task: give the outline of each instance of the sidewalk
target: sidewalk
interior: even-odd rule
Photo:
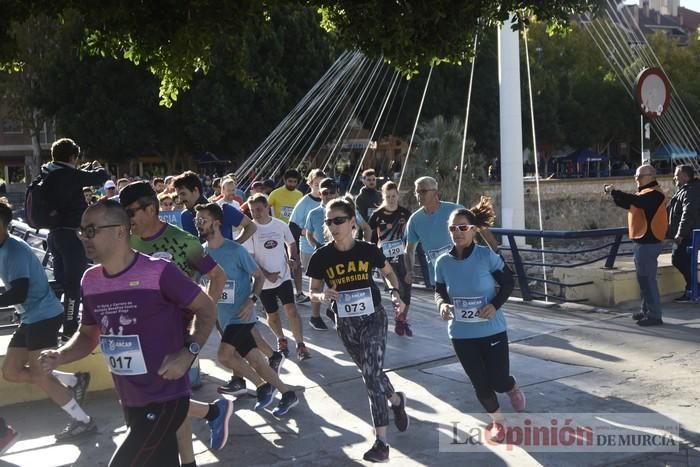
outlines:
[[[451,422],[478,424],[473,417],[486,420],[472,388],[456,360],[443,323],[437,318],[431,294],[418,288],[410,311],[414,338],[400,338],[390,329],[385,366],[394,387],[407,394],[411,426],[406,433],[398,433],[390,422],[391,466],[450,466],[466,463],[483,466],[577,465],[700,465],[700,374],[696,368],[700,350],[700,308],[696,305],[665,304],[664,327],[640,328],[633,323],[628,309],[605,310],[582,306],[545,308],[509,302],[506,306],[511,346],[511,369],[527,396],[529,413],[634,413],[645,412],[662,415],[668,422],[680,424],[680,445],[677,453],[599,452],[528,452],[518,447],[491,446],[484,452],[440,452],[438,444],[439,423],[448,435]],[[359,373],[342,348],[335,331],[316,332],[304,322],[305,340],[314,358],[300,364],[293,358],[285,361],[281,377],[299,391],[300,403],[282,420],[275,419],[269,412],[255,413],[253,396],[236,400],[228,445],[220,452],[207,451],[208,431],[202,421],[193,421],[198,465],[363,466],[362,456],[373,440],[367,396]],[[22,433],[22,438],[0,461],[0,466],[106,465],[116,445],[124,436],[123,416],[112,391],[88,395],[86,410],[96,418],[100,432],[75,444],[56,445],[52,435],[66,423],[66,416],[48,401],[3,407],[2,415]],[[196,399],[208,401],[218,397],[214,389],[229,376],[215,361],[217,341],[214,334],[205,348],[201,364],[205,385],[193,395]],[[511,412],[507,397],[501,396],[504,412]],[[300,305],[300,313],[308,319],[309,305]]]

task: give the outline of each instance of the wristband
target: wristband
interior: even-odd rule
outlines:
[[[400,292],[398,288],[392,288],[394,287],[388,289],[390,294],[392,292],[394,291],[399,292]]]

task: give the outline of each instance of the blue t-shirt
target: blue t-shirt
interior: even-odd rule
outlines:
[[[63,312],[63,307],[50,286],[43,267],[29,245],[19,238],[9,234],[7,239],[0,248],[0,278],[8,290],[11,282],[20,279],[28,279],[28,290],[26,299],[24,303],[15,306],[20,315],[21,323],[31,324],[57,316]]]
[[[448,251],[453,247],[447,224],[450,214],[457,209],[463,208],[464,206],[449,202],[440,201],[438,210],[432,214],[427,214],[423,208],[420,209],[411,215],[408,222],[406,233],[407,242],[415,244],[420,242],[429,261],[434,265],[436,259],[442,254]]]
[[[223,220],[220,229],[223,236],[228,239],[233,240],[232,228],[239,227],[245,216],[243,213],[231,205],[225,203],[221,206],[223,213]],[[194,218],[197,213],[193,210],[187,210],[182,212],[181,220],[182,224],[182,229],[199,238],[199,234],[194,223]],[[202,201],[203,204],[208,204],[208,200],[204,198]]]
[[[308,213],[312,210],[320,205],[320,199],[314,198],[309,194],[307,194],[298,201],[293,210],[289,219],[289,223],[294,223],[301,228],[304,229],[306,224]],[[301,252],[307,254],[313,254],[314,249],[305,237],[304,235],[301,235],[299,242],[299,247]]]
[[[502,270],[504,266],[504,262],[502,258],[487,247],[476,245],[469,257],[461,260],[449,253],[443,254],[437,259],[435,269],[435,282],[445,284],[452,304],[456,298],[468,298],[472,300],[481,300],[483,306],[491,301],[497,294],[497,283],[491,273]],[[464,339],[485,337],[497,334],[506,330],[505,316],[499,308],[494,317],[485,321],[466,322],[453,319],[448,322],[448,334],[451,339]],[[456,307],[455,313],[459,312]]]
[[[224,291],[217,305],[217,318],[222,328],[235,324],[255,323],[257,319],[255,312],[249,321],[240,320],[239,311],[252,292],[251,276],[258,271],[258,267],[245,247],[234,241],[225,239],[223,245],[218,248],[212,248],[207,243],[203,244],[206,253],[210,255],[225,271],[227,278]]]
[[[324,233],[325,207],[326,206],[321,205],[311,210],[308,214],[304,229],[305,229],[313,234],[315,240],[322,245],[327,243]],[[361,215],[356,211],[356,218],[355,218],[357,226],[362,226],[365,222]],[[313,246],[312,251],[313,253]]]

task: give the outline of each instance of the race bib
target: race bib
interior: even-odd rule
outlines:
[[[487,321],[487,320],[479,316],[479,309],[487,304],[486,297],[456,297],[453,299],[454,309],[454,319],[457,321],[470,323]]]
[[[371,289],[368,286],[368,288],[339,292],[339,297],[336,303],[338,313],[338,317],[343,318],[368,315],[372,314],[375,310],[374,308]]]
[[[426,253],[431,263],[435,264],[436,261],[442,254],[447,253],[452,249],[452,245],[448,245],[438,249],[430,250]]]
[[[224,290],[222,292],[221,298],[219,301],[220,304],[233,304],[235,296],[235,281],[231,280],[227,280],[225,284]]]
[[[281,209],[281,213],[282,217],[286,218],[290,218],[293,210],[293,206],[282,206]]]
[[[405,250],[404,244],[402,240],[395,240],[391,241],[385,241],[382,245],[382,250],[386,258],[391,258],[396,257],[404,254]]]
[[[100,347],[109,369],[111,373],[121,376],[133,376],[146,374],[147,370],[138,335],[127,335],[123,336],[115,335],[100,335]]]

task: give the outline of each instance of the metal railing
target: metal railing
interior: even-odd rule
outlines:
[[[605,260],[604,269],[613,269],[617,256],[630,255],[630,252],[620,253],[620,245],[632,243],[627,237],[627,228],[617,228],[575,231],[545,231],[526,229],[514,229],[494,228],[490,230],[495,235],[507,239],[507,244],[503,243],[501,247],[501,252],[510,252],[511,259],[505,261],[512,267],[517,278],[517,287],[523,300],[529,301],[539,298],[562,301],[584,301],[567,299],[564,295],[558,295],[540,292],[531,288],[531,282],[557,286],[561,289],[592,285],[592,281],[569,283],[526,274],[526,267],[531,266],[550,268],[575,268]],[[524,260],[522,254],[525,250],[521,241],[519,246],[517,237],[528,239],[536,239],[539,246],[540,239],[573,240],[607,238],[613,239],[595,247],[575,249],[543,249],[535,247],[526,248],[527,255],[536,254],[537,260]],[[542,262],[542,253],[570,258],[585,253],[593,253],[598,251],[602,254],[584,260],[561,262]]]

